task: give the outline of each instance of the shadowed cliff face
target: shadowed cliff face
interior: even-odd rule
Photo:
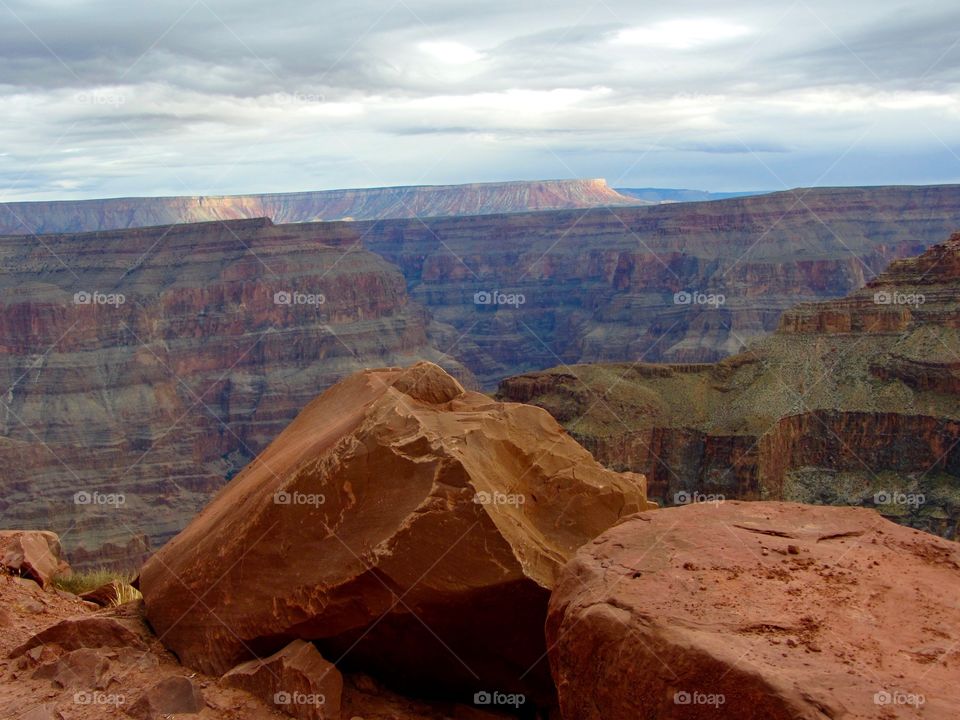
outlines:
[[[150,543],[155,548],[179,530],[207,502],[215,490],[265,447],[315,395],[341,378],[363,367],[402,364],[432,356],[469,384],[472,376],[428,344],[425,311],[408,299],[403,278],[396,269],[368,251],[325,246],[309,226],[272,227],[267,221],[241,221],[82,235],[0,239],[4,270],[0,292],[0,380],[5,394],[0,398],[0,512],[5,527],[43,527],[58,530],[75,565],[138,560]]]
[[[645,201],[619,194],[602,180],[556,180],[533,182],[511,182],[448,186],[419,186],[250,195],[197,197],[135,198],[48,202],[25,202],[0,204],[0,234],[84,232],[182,223],[267,217],[276,223],[470,215],[584,207],[645,205]]]
[[[499,386],[502,397],[544,406],[605,463],[647,473],[651,497],[669,503],[716,498],[783,499],[844,504],[868,504],[904,523],[954,537],[960,515],[960,234],[916,258],[898,261],[866,287],[838,301],[803,304],[783,315],[778,332],[738,355],[712,365],[585,365],[510,378]]]

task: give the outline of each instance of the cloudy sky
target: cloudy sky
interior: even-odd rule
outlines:
[[[308,3],[285,0],[168,0],[135,4],[126,0],[0,0],[0,200],[172,194],[209,194],[571,177],[604,177],[617,187],[686,187],[715,190],[781,189],[788,186],[960,182],[960,7],[955,0],[832,0],[765,1],[530,0],[326,0]]]

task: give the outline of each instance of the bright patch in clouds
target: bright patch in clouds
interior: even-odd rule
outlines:
[[[476,51],[462,43],[454,41],[429,41],[420,43],[419,49],[442,63],[453,65],[463,65],[479,61],[483,58],[483,54]]]
[[[618,44],[631,45],[640,45],[650,47],[679,50],[686,50],[708,45],[720,43],[744,37],[750,33],[750,29],[744,26],[717,19],[703,18],[699,19],[681,19],[665,21],[646,26],[630,28],[620,31],[613,40]]]
[[[836,114],[841,113],[874,115],[883,111],[943,110],[957,112],[960,108],[960,98],[955,94],[903,90],[888,92],[878,92],[866,87],[850,88],[816,89],[791,93],[783,97],[770,101],[772,105],[779,105],[799,114]]]

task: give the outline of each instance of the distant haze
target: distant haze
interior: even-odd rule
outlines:
[[[947,0],[852,0],[843,4],[830,0],[639,3],[626,0],[529,2],[436,0],[277,2],[185,0],[133,4],[117,0],[0,0],[0,201],[145,195],[199,195],[603,176],[617,188],[677,187],[723,192],[803,186],[946,183],[960,181],[960,6]]]

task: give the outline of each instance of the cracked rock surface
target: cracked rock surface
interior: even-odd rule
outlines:
[[[841,718],[951,718],[960,704],[960,604],[960,549],[955,543],[887,521],[871,510],[766,502],[700,503],[637,514],[585,546],[566,568],[551,600],[547,630],[551,666],[557,685],[562,716],[582,720],[632,720],[639,717],[673,718],[810,719]]]
[[[521,692],[543,705],[553,703],[543,630],[548,596],[564,563],[583,545],[624,517],[648,507],[643,476],[605,470],[542,409],[497,401],[465,389],[435,364],[420,363],[410,368],[373,370],[354,375],[321,395],[175,539],[162,548],[143,568],[140,584],[150,624],[184,663],[206,672],[223,673],[242,661],[276,652],[295,639],[311,640],[337,668],[365,671],[404,691],[468,702],[477,691]]]

